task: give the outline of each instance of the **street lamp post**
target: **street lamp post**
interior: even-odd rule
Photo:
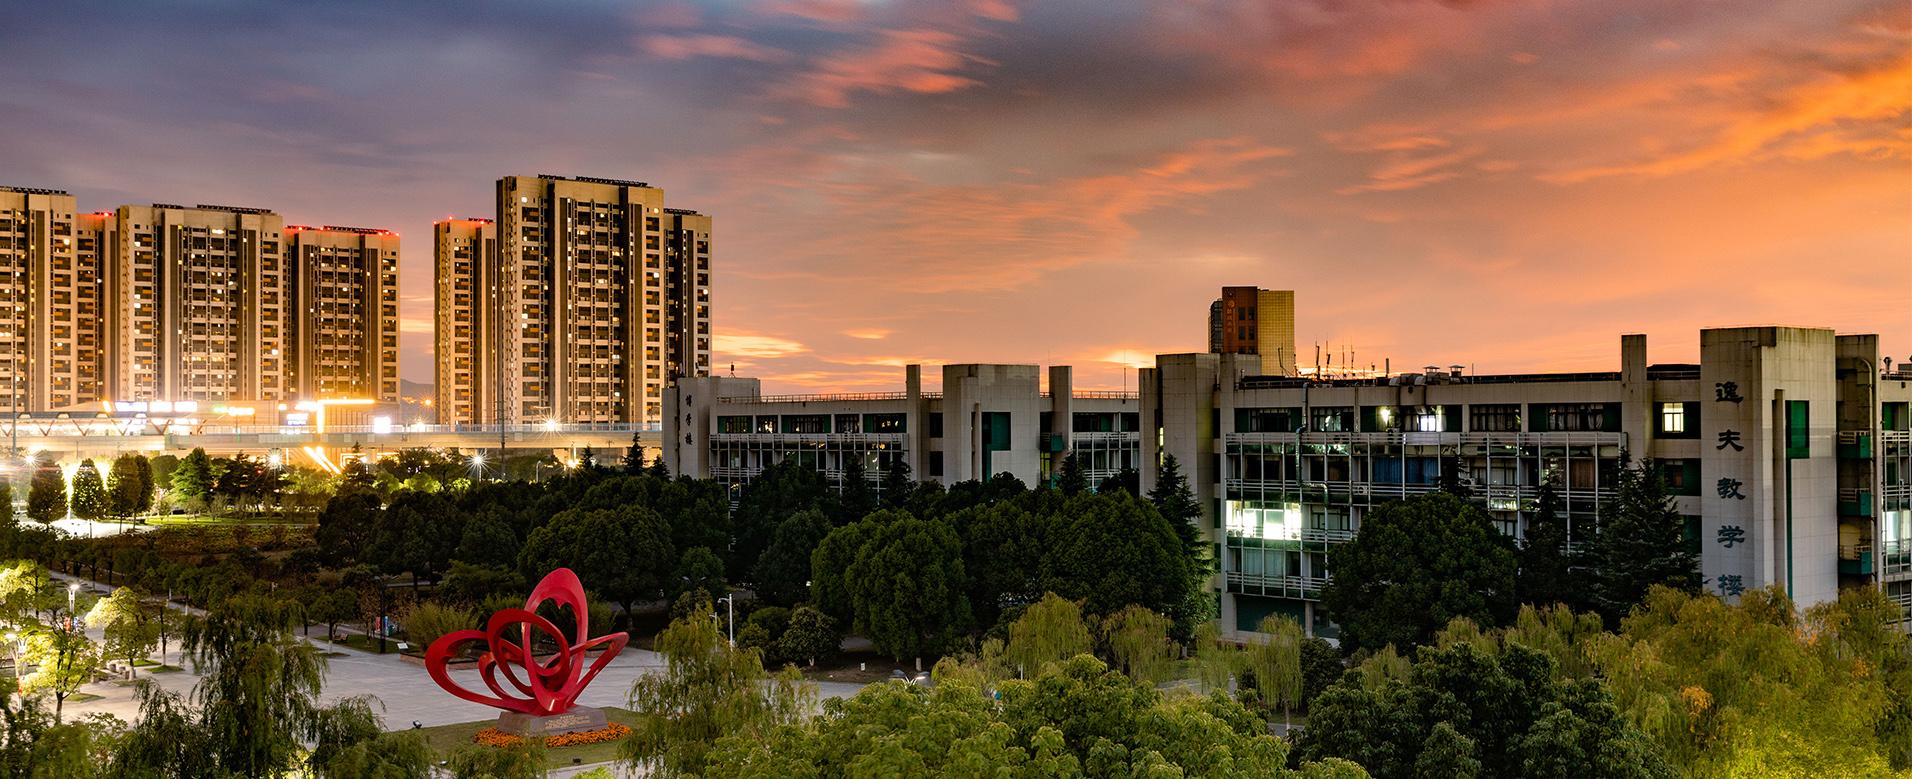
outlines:
[[[76,607],[76,599],[80,586],[77,582],[69,584],[68,588],[69,598],[69,632],[77,632],[78,630]]]
[[[728,622],[727,638],[730,646],[735,648],[734,609],[734,600],[732,596],[726,595],[718,600],[726,605]]]

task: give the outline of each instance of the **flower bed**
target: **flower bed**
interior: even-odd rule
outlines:
[[[567,733],[543,738],[543,745],[547,748],[555,748],[576,746],[614,741],[628,735],[632,729],[624,724],[611,723],[607,727],[596,730]],[[513,747],[522,743],[526,737],[509,734],[494,727],[483,729],[474,735],[473,742],[496,747]]]

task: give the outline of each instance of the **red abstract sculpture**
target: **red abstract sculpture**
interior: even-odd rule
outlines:
[[[501,609],[489,617],[484,630],[460,630],[442,636],[428,648],[425,660],[429,675],[438,685],[456,697],[502,709],[537,716],[560,714],[570,710],[585,687],[625,646],[629,637],[622,632],[589,640],[588,610],[580,580],[569,568],[554,569],[533,589],[523,609]],[[494,697],[463,688],[449,677],[447,663],[464,644],[483,641],[489,650],[479,657],[478,670]],[[568,641],[552,623],[534,612],[545,600],[570,607],[576,618],[575,641]],[[534,628],[554,639],[558,650],[541,662],[532,653]],[[585,669],[586,652],[607,644],[609,648]],[[517,644],[504,639],[504,634],[515,625],[519,628]],[[500,671],[506,683],[524,697],[515,697],[500,684]],[[525,674],[521,681],[517,668]]]

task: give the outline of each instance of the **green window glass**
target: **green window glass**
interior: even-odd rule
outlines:
[[[1810,425],[1809,401],[1786,401],[1786,428],[1787,458],[1792,459],[1804,459],[1810,457],[1810,447],[1809,443]]]

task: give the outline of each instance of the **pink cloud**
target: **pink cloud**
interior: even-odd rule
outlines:
[[[641,41],[641,48],[651,56],[668,60],[681,60],[700,57],[739,59],[761,62],[781,62],[790,58],[790,54],[782,50],[758,44],[741,37],[705,34],[685,34],[677,35],[656,34],[645,36]]]

